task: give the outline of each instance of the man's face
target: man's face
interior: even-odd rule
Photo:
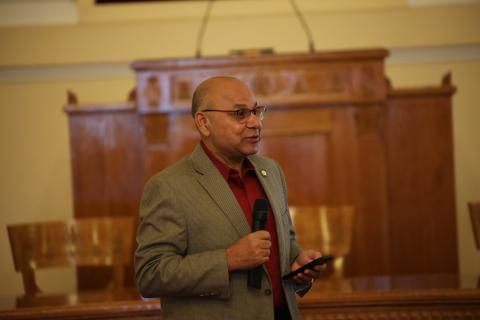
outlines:
[[[207,126],[209,134],[206,138],[206,142],[209,148],[218,156],[224,159],[241,159],[248,155],[255,154],[258,150],[262,125],[261,120],[256,116],[252,114],[244,121],[239,121],[234,113],[220,112],[204,112],[207,122]],[[210,89],[206,101],[206,105],[202,109],[238,110],[243,108],[252,109],[256,106],[256,101],[254,96],[250,89],[241,82],[234,80],[225,80],[214,83]]]

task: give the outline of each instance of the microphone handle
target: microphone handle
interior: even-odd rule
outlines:
[[[261,230],[265,230],[266,222],[265,220],[255,220],[253,221],[252,232],[260,231]]]
[[[263,272],[263,266],[261,265],[249,270],[248,271],[248,286],[252,288],[261,289],[262,276]],[[260,220],[254,219],[253,224],[252,230],[253,232],[266,229],[265,228],[266,222],[266,220]]]
[[[261,265],[253,269],[249,269],[248,272],[248,286],[252,288],[259,289],[261,289],[262,276],[263,270],[263,266]]]

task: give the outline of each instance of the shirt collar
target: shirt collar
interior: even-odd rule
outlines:
[[[230,178],[238,177],[239,174],[238,171],[228,166],[216,157],[211,150],[210,151],[203,141],[201,141],[200,144],[203,149],[216,168],[217,168],[226,181]],[[242,168],[242,173],[241,178],[245,177],[247,174],[252,172],[255,173],[255,169],[249,160],[245,158]]]

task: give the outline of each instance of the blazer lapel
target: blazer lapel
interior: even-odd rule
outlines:
[[[190,158],[197,174],[198,181],[223,212],[227,218],[236,229],[241,238],[251,232],[250,228],[243,212],[228,184],[218,171],[205,153],[199,144],[191,154]]]
[[[256,174],[266,194],[274,216],[277,233],[280,257],[281,261],[281,265],[288,264],[288,257],[281,253],[286,252],[287,240],[285,236],[289,233],[288,232],[283,225],[282,219],[281,204],[282,198],[274,194],[275,186],[272,177],[271,167],[263,166],[261,162],[256,160],[259,158],[252,156],[248,158],[253,165],[255,169]]]

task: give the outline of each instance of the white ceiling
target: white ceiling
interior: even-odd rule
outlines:
[[[48,25],[73,25],[78,23],[79,19],[79,12],[77,0],[0,0],[0,27],[25,26]],[[406,6],[414,7],[429,6],[451,5],[472,4],[479,4],[480,0],[404,0]],[[320,2],[324,6],[334,2],[330,0],[316,0],[297,0],[297,2],[305,7],[311,7],[313,1],[318,5]],[[389,2],[398,4],[399,0],[385,0],[384,4],[388,4]],[[288,0],[275,0],[280,3]]]

